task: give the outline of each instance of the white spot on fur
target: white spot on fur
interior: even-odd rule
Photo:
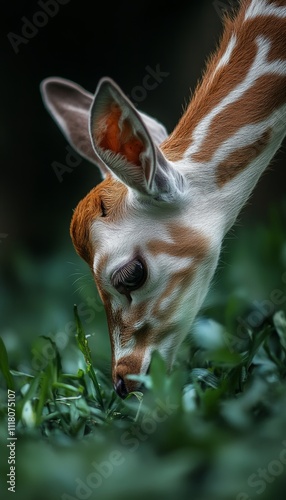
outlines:
[[[154,348],[152,346],[148,346],[145,351],[140,370],[140,374],[146,374],[147,371],[150,364],[151,358],[151,354]]]

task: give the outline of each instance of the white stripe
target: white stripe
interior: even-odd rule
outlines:
[[[237,37],[233,34],[231,38],[228,46],[225,52],[219,62],[216,68],[213,77],[217,72],[217,71],[228,64],[229,64],[232,54],[237,42]]]
[[[230,105],[241,99],[244,93],[248,91],[261,76],[268,74],[275,74],[283,76],[286,76],[286,61],[278,60],[269,63],[267,60],[271,47],[270,41],[263,37],[257,37],[256,41],[258,49],[256,57],[244,80],[228,94],[221,101],[210,113],[203,118],[196,128],[193,134],[193,143],[190,148],[188,148],[185,154],[185,158],[198,152],[199,151],[208,134],[209,128],[214,118]]]
[[[250,124],[240,128],[234,135],[223,142],[217,150],[212,159],[208,164],[208,168],[215,169],[219,164],[225,160],[235,151],[239,151],[238,145],[244,148],[253,144],[270,128],[277,132],[280,135],[284,135],[286,127],[285,112],[286,114],[286,105],[284,105],[269,116],[264,120],[256,124]]]
[[[159,308],[159,312],[161,313],[165,311],[167,313],[168,310],[177,297],[178,293],[180,293],[181,289],[181,285],[180,284],[176,286],[176,287],[169,295],[162,300]],[[169,282],[166,288],[167,289],[169,284]],[[172,280],[172,276],[170,280],[171,282]],[[185,273],[187,274],[187,273],[189,270]],[[155,313],[156,315],[156,310]]]
[[[112,335],[113,342],[114,348],[114,352],[115,362],[117,363],[121,358],[126,357],[132,354],[134,350],[136,343],[135,338],[136,337],[132,336],[127,344],[123,347],[122,348],[121,341],[121,334],[119,326],[116,325],[113,330]]]
[[[286,7],[280,7],[273,5],[269,5],[267,1],[265,0],[253,0],[246,12],[245,19],[246,20],[252,19],[258,16],[274,16],[280,18],[285,18],[286,16]]]
[[[150,364],[151,358],[151,353],[154,347],[150,346],[146,348],[145,352],[140,369],[140,374],[146,374],[147,371]]]

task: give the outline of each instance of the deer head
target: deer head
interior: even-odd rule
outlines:
[[[206,216],[207,203],[204,195],[186,174],[184,163],[174,164],[164,154],[160,145],[167,136],[165,128],[158,122],[137,110],[119,88],[111,79],[105,78],[100,81],[94,97],[72,82],[58,78],[48,78],[42,84],[42,93],[45,104],[68,140],[76,150],[99,167],[104,178],[78,205],[73,214],[70,230],[73,243],[77,252],[89,265],[105,308],[111,341],[113,382],[118,394],[123,397],[138,385],[126,375],[147,373],[153,350],[158,350],[171,368],[177,349],[189,330],[192,321],[202,304],[217,262],[221,240],[214,228],[216,224],[211,202]]]

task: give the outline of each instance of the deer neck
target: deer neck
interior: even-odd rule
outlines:
[[[162,150],[166,156],[184,170],[189,179],[193,198],[198,201],[202,209],[210,204],[221,213],[224,233],[233,224],[240,210],[247,200],[261,175],[282,143],[286,129],[286,1],[254,0],[243,2],[236,19],[227,21],[219,48],[210,60],[201,83],[200,82],[189,105],[174,131],[162,145]]]

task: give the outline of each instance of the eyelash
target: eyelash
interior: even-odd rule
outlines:
[[[132,267],[133,262],[131,262],[116,272],[116,274],[114,277],[114,286],[118,285],[120,281],[124,281],[123,280],[128,278],[129,276],[129,271],[131,271],[133,266]]]
[[[147,278],[147,270],[144,264],[141,259],[137,258],[128,263],[124,266],[114,272],[111,278],[111,281],[115,289],[120,293],[126,295],[131,300],[130,293],[140,288],[145,282]],[[129,278],[129,283],[127,282]]]

